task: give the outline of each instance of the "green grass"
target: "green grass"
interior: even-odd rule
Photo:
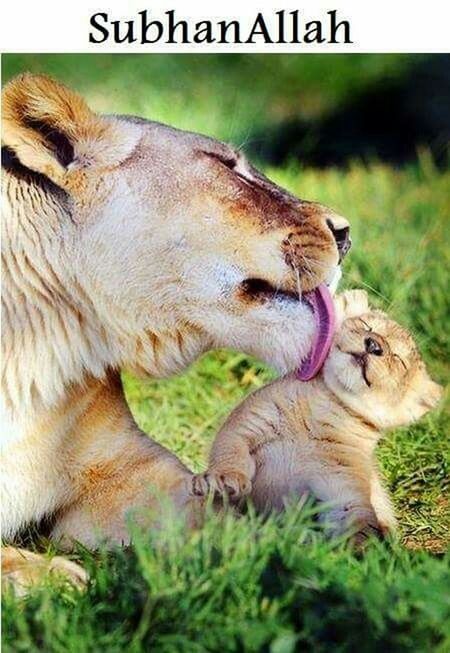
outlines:
[[[450,262],[448,236],[449,192],[450,174],[435,171],[425,153],[419,163],[399,172],[376,163],[368,169],[356,164],[346,172],[338,170],[321,171],[303,170],[295,164],[283,170],[270,169],[266,172],[278,182],[303,197],[319,199],[347,216],[351,221],[354,245],[345,264],[342,287],[366,287],[373,302],[413,331],[433,377],[445,385],[449,377],[449,347],[447,325],[450,310],[448,288]],[[203,469],[208,447],[220,423],[235,404],[249,392],[259,387],[273,376],[270,370],[242,355],[229,352],[218,352],[207,355],[182,376],[159,382],[141,381],[125,376],[125,385],[130,403],[140,426],[178,454],[192,469]],[[395,501],[405,542],[439,551],[448,546],[450,526],[447,490],[450,419],[444,403],[440,408],[417,425],[390,433],[378,448],[379,459]]]
[[[187,537],[175,522],[159,534],[136,535],[134,550],[99,555],[96,562],[88,554],[81,555],[94,579],[84,595],[64,589],[42,588],[21,605],[8,594],[4,602],[4,652],[111,653],[159,651],[168,653],[218,651],[266,651],[272,653],[289,653],[294,650],[326,653],[333,651],[370,653],[383,650],[393,653],[407,651],[448,653],[450,643],[450,573],[447,559],[437,559],[422,552],[411,554],[400,548],[374,543],[363,558],[357,558],[340,542],[326,542],[311,525],[310,514],[293,509],[286,514],[263,522],[251,514],[244,519],[211,517],[203,530]]]
[[[401,544],[371,544],[364,558],[358,558],[341,542],[326,542],[310,523],[310,516],[293,508],[285,515],[263,522],[251,514],[240,519],[211,517],[202,531],[187,535],[175,523],[161,533],[137,534],[132,550],[94,555],[81,550],[76,556],[90,569],[92,581],[84,595],[53,585],[41,587],[25,604],[6,595],[3,606],[3,642],[5,651],[70,652],[256,650],[285,653],[295,650],[331,651],[450,651],[450,594],[449,558],[442,555],[449,543],[448,469],[450,417],[445,403],[418,425],[390,433],[376,451],[395,504],[401,531]],[[320,112],[349,93],[360,72],[364,82],[387,73],[396,75],[411,59],[399,57],[268,57],[50,57],[25,55],[3,58],[5,78],[25,68],[53,73],[84,91],[96,108],[139,113],[239,142],[255,127],[294,110],[303,83],[312,93],[304,112]],[[449,342],[448,338],[450,249],[448,239],[450,173],[436,170],[426,152],[420,152],[416,164],[398,171],[375,162],[368,168],[356,162],[347,170],[308,171],[295,162],[285,168],[265,170],[272,178],[300,196],[326,203],[351,219],[354,246],[346,260],[342,287],[367,287],[374,302],[414,331],[433,377],[445,385],[449,378]],[[221,351],[207,355],[179,377],[157,382],[124,377],[128,400],[141,427],[180,456],[195,471],[204,468],[207,451],[216,430],[231,407],[274,375],[255,360],[234,352]]]

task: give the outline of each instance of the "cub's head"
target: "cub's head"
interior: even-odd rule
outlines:
[[[370,309],[366,292],[359,290],[345,292],[336,299],[339,326],[332,348],[323,368],[325,382],[343,402],[381,427],[394,427],[414,422],[436,405],[442,394],[442,388],[430,378],[414,341],[409,332],[380,311]]]
[[[295,368],[308,351],[315,326],[310,311],[301,293],[337,279],[339,263],[350,247],[348,222],[326,207],[294,197],[258,172],[239,151],[219,141],[142,119],[123,116],[100,116],[92,112],[81,97],[55,81],[40,76],[22,75],[6,85],[3,96],[3,134],[11,175],[15,169],[33,171],[53,208],[47,211],[50,225],[46,230],[45,215],[36,216],[36,224],[52,250],[58,249],[61,265],[89,302],[104,331],[121,343],[123,363],[137,366],[154,374],[166,374],[181,368],[205,349],[228,346],[256,355],[284,371]],[[11,201],[20,202],[20,193]],[[161,348],[156,356],[155,343]],[[43,212],[36,201],[36,211]]]

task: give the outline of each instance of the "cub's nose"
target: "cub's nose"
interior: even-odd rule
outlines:
[[[339,264],[348,252],[351,246],[350,229],[348,222],[340,216],[332,216],[326,219],[327,224],[332,233],[337,245],[339,256]]]

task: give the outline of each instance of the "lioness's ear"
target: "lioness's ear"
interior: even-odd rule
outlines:
[[[2,140],[4,145],[12,150],[23,166],[45,175],[58,185],[63,185],[69,171],[79,168],[84,168],[95,165],[103,167],[117,165],[129,155],[139,139],[135,125],[129,125],[97,115],[90,109],[82,97],[61,84],[47,77],[39,75],[24,74],[15,78],[5,86],[2,95]]]
[[[340,323],[345,319],[358,316],[368,312],[370,310],[367,292],[360,289],[348,290],[335,297],[335,306],[338,324]]]

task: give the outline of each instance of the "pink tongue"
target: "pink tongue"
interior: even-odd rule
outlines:
[[[335,327],[335,321],[334,304],[326,284],[321,284],[313,291],[303,294],[303,299],[309,303],[314,315],[316,325],[316,329],[311,350],[308,355],[307,359],[303,362],[297,373],[297,377],[303,381],[308,381],[317,375],[321,368],[328,354],[331,345]]]

